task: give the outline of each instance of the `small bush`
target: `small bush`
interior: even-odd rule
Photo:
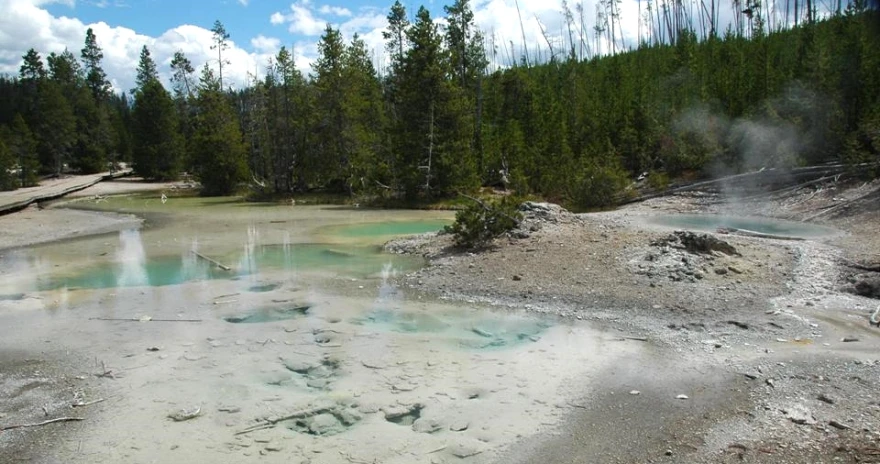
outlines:
[[[617,165],[612,163],[603,164],[591,163],[585,166],[578,179],[573,191],[572,198],[576,207],[588,209],[613,205],[622,193],[629,181],[627,173]]]
[[[457,212],[455,221],[452,225],[445,228],[446,232],[453,234],[456,245],[465,248],[476,248],[485,246],[495,238],[517,227],[522,219],[522,214],[518,211],[519,201],[511,196],[507,196],[500,200],[496,200],[480,203],[474,201],[464,209]]]
[[[669,175],[662,171],[653,171],[648,174],[647,180],[648,186],[653,189],[659,191],[666,190],[670,184],[670,180]]]

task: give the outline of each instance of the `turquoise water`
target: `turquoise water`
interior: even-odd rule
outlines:
[[[283,321],[302,317],[306,316],[310,306],[305,305],[283,308],[261,308],[245,314],[224,317],[225,322],[235,323],[262,323]]]
[[[666,215],[652,217],[651,222],[659,225],[704,231],[714,231],[720,228],[732,228],[767,234],[803,238],[818,238],[836,234],[838,231],[832,228],[807,223],[755,217],[706,214],[683,214],[679,215]]]
[[[445,226],[451,224],[451,221],[441,220],[420,220],[416,221],[398,221],[380,222],[357,224],[334,228],[333,232],[336,235],[349,238],[358,238],[421,234],[422,233],[439,231]]]
[[[146,258],[141,250],[128,257],[87,267],[69,275],[42,275],[37,278],[37,288],[28,290],[52,290],[62,288],[75,288],[92,289],[121,287],[174,285],[197,280],[232,279],[258,274],[264,270],[286,270],[292,272],[309,271],[328,271],[342,275],[362,278],[380,272],[385,264],[390,263],[396,268],[403,270],[415,269],[424,262],[421,258],[384,254],[376,246],[358,246],[307,244],[289,245],[265,245],[233,254],[209,256],[230,267],[229,271],[223,270],[187,252],[177,256],[163,256]],[[254,285],[247,290],[253,292],[267,292],[278,288],[277,284]]]
[[[488,311],[427,312],[385,309],[375,309],[364,317],[353,320],[355,324],[372,326],[385,330],[401,333],[429,333],[464,348],[483,349],[510,347],[536,341],[544,331],[553,325],[549,320],[522,315],[510,314],[498,314]]]

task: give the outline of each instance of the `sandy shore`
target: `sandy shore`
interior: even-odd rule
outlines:
[[[133,178],[101,182],[90,187],[71,194],[44,207],[31,206],[20,212],[0,216],[0,250],[27,246],[60,240],[103,234],[140,227],[143,220],[132,215],[87,211],[58,208],[75,199],[92,198],[98,202],[103,196],[169,190],[177,184],[166,183],[149,183]]]

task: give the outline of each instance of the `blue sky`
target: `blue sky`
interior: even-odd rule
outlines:
[[[271,25],[270,18],[273,13],[287,10],[292,2],[272,0],[250,0],[244,4],[236,0],[217,0],[197,2],[189,0],[93,0],[89,1],[79,1],[72,5],[60,3],[49,4],[45,8],[54,15],[75,17],[88,24],[102,21],[115,26],[123,26],[154,37],[159,36],[168,30],[182,24],[189,24],[211,29],[215,20],[220,20],[235,41],[241,42],[261,34],[266,35],[291,36],[282,25]]]

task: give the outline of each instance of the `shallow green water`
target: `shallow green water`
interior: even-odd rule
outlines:
[[[380,272],[385,264],[391,263],[398,270],[412,270],[422,265],[423,260],[415,257],[384,254],[375,246],[358,246],[307,244],[257,246],[237,253],[210,256],[231,268],[228,272],[198,258],[190,252],[175,256],[146,257],[135,253],[131,256],[86,267],[70,274],[56,274],[40,275],[37,279],[37,288],[28,290],[52,290],[62,288],[84,288],[91,289],[121,287],[175,285],[190,281],[216,279],[234,279],[258,274],[262,271],[285,270],[291,272],[329,272],[342,275],[362,278]],[[253,292],[267,292],[276,289],[277,285],[254,285],[247,290]]]
[[[817,238],[836,234],[837,230],[827,227],[799,222],[752,217],[706,214],[683,214],[675,215],[654,216],[651,221],[656,224],[673,227],[706,231],[714,231],[720,228],[732,228],[768,234],[804,238]]]
[[[229,316],[223,318],[226,322],[235,323],[263,323],[283,321],[307,316],[306,315],[311,306],[305,305],[297,306],[283,308],[261,308],[245,313],[239,315]]]
[[[349,225],[337,228],[332,232],[343,237],[359,238],[366,237],[377,237],[401,235],[408,235],[439,231],[445,226],[450,224],[450,221],[442,220],[421,220],[419,221],[395,221]]]
[[[364,317],[355,319],[353,323],[377,327],[384,330],[405,333],[429,333],[441,338],[446,338],[462,347],[477,349],[502,348],[536,341],[545,330],[552,326],[550,320],[521,315],[501,314],[488,311],[461,311],[441,313],[387,309],[376,309]]]

